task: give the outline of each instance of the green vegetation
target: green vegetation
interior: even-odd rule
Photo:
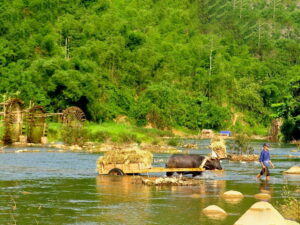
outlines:
[[[179,146],[181,143],[180,139],[176,138],[172,138],[168,140],[167,143],[168,145],[173,146]]]
[[[284,101],[282,103],[274,104],[272,105],[275,110],[277,114],[275,115],[278,117],[282,117],[285,119],[282,127],[281,130],[284,136],[284,141],[299,140],[300,138],[300,77],[298,74],[290,83],[292,95],[287,97],[285,97]]]
[[[288,186],[284,186],[283,189],[281,196],[283,200],[283,202],[279,203],[278,201],[277,206],[277,207],[282,215],[286,218],[292,220],[296,220],[294,221],[300,222],[300,203],[299,198],[297,198],[293,192]]]
[[[237,154],[252,154],[254,153],[254,149],[251,145],[250,143],[251,139],[245,134],[239,134],[235,136],[235,138],[231,144],[229,144],[230,150]]]
[[[62,140],[60,131],[62,130],[62,124],[60,123],[50,122],[48,123],[47,124],[48,128],[48,132],[47,136],[49,141],[52,142],[54,142],[60,140],[60,141]]]
[[[112,135],[116,131],[104,129],[105,125],[120,115],[125,115],[137,126],[150,125],[157,128],[185,127],[194,130],[209,128],[217,130],[229,128],[233,131],[260,134],[266,134],[271,120],[278,117],[285,118],[283,132],[286,140],[299,139],[300,121],[299,115],[300,49],[299,39],[300,27],[299,1],[281,0],[260,1],[246,0],[227,1],[223,0],[80,0],[3,0],[0,6],[0,93],[3,101],[8,97],[20,97],[27,103],[32,101],[43,106],[50,112],[60,111],[68,106],[75,105],[83,109],[90,121],[104,123],[99,131],[90,124],[95,139],[100,141],[108,139],[108,132]],[[147,138],[139,133],[128,134],[113,136],[116,141],[139,141]],[[240,115],[234,123],[234,116],[237,112]],[[129,130],[121,125],[118,129]],[[55,130],[48,131],[55,136]]]
[[[171,132],[167,131],[163,131],[158,129],[142,128],[130,125],[123,124],[119,124],[112,122],[108,122],[100,124],[92,123],[86,123],[84,129],[80,130],[75,130],[77,129],[71,131],[57,123],[50,123],[48,130],[48,137],[49,141],[60,141],[64,140],[67,144],[71,144],[75,143],[79,144],[83,144],[83,142],[91,141],[100,143],[104,142],[109,141],[117,143],[131,143],[133,142],[138,143],[145,142],[153,144],[158,144],[161,137],[168,136],[174,136]]]

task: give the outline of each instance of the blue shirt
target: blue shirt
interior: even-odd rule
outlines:
[[[269,151],[263,150],[262,150],[260,155],[259,162],[262,162],[265,166],[269,166],[270,155]]]

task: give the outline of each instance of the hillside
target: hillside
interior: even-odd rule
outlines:
[[[265,133],[273,118],[281,117],[285,118],[284,131],[288,139],[299,138],[300,124],[299,112],[300,62],[300,0],[271,0],[267,1],[251,0],[113,0],[3,0],[0,6],[0,90],[2,101],[9,96],[22,98],[27,103],[31,100],[37,104],[43,105],[49,111],[61,110],[71,105],[79,106],[84,110],[89,119],[97,122],[110,121],[120,115],[128,116],[135,124],[142,126],[148,124],[160,128],[181,126],[191,129],[210,128],[215,129],[230,129],[240,132]],[[234,115],[240,115],[237,119]]]

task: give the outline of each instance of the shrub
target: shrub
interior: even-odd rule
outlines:
[[[299,116],[292,118],[294,117],[287,118],[289,119],[284,120],[284,122],[281,128],[281,131],[284,137],[284,141],[289,141],[294,140],[292,139],[299,140],[300,138],[300,114]]]
[[[229,148],[235,152],[235,153],[240,154],[253,154],[254,150],[254,149],[250,144],[250,139],[248,135],[244,134],[239,134],[237,135],[236,135],[234,140],[232,144],[228,146],[231,147]]]
[[[76,144],[81,146],[82,145],[87,141],[87,130],[82,127],[73,127],[63,126],[61,132],[61,134],[63,142],[69,145],[74,145]]]
[[[168,140],[167,144],[171,146],[179,146],[181,142],[178,138],[172,138]]]
[[[47,135],[50,141],[51,140],[58,140],[60,139],[60,135],[59,131],[57,127],[53,127],[49,126],[47,131]]]
[[[118,139],[117,137],[118,142],[123,143],[131,143],[135,142],[137,143],[141,143],[141,141],[137,136],[136,134],[132,133],[121,133],[120,135],[119,133]]]
[[[291,190],[286,186],[283,187],[282,195],[283,203],[277,203],[277,207],[283,216],[287,219],[295,220],[298,222],[300,222],[300,201],[294,196],[292,194]]]
[[[137,126],[144,126],[149,123],[154,127],[162,129],[179,126],[186,127],[190,129],[206,128],[217,129],[225,128],[230,121],[231,115],[229,110],[213,102],[209,102],[207,98],[197,93],[192,93],[165,82],[152,85],[142,92],[131,112],[131,116],[136,119]]]
[[[161,142],[157,139],[153,139],[151,143],[153,145],[157,145]]]
[[[96,131],[96,132],[89,135],[89,140],[97,142],[104,142],[109,139],[110,135],[109,132],[103,131]]]
[[[203,128],[219,130],[227,127],[231,119],[231,114],[229,110],[230,109],[225,108],[214,103],[206,102],[201,106],[200,123],[201,128]]]

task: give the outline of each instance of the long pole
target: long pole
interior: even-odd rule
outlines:
[[[210,64],[209,67],[209,82],[208,93],[208,97],[210,100],[211,90],[210,92],[211,87],[211,83],[212,67],[212,60],[213,44],[213,39],[211,39],[211,45],[209,59]]]

